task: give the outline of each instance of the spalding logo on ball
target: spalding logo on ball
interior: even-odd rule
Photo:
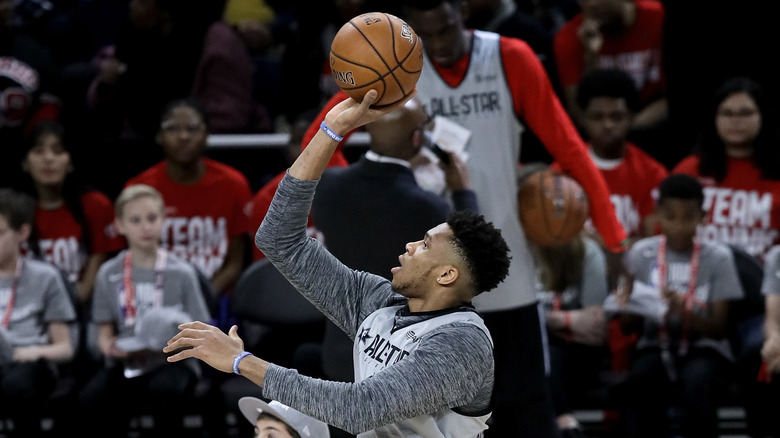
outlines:
[[[343,25],[336,35],[331,45],[330,62],[332,77],[341,90],[354,99],[360,102],[369,90],[376,89],[378,94],[374,106],[384,106],[397,102],[413,90],[421,74],[423,63],[423,52],[422,43],[412,28],[406,22],[391,14],[378,12],[360,14]]]

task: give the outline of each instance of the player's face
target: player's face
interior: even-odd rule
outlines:
[[[400,265],[391,269],[392,277],[392,286],[395,291],[407,297],[419,297],[429,284],[435,283],[439,274],[437,268],[449,261],[453,253],[452,242],[452,231],[447,223],[443,223],[433,228],[427,232],[422,240],[408,243],[405,252],[399,256]]]
[[[601,24],[612,24],[620,21],[624,6],[625,6],[625,0],[579,0],[580,9],[584,17],[595,21]]]
[[[587,137],[597,154],[602,155],[603,153],[616,152],[623,149],[632,123],[632,114],[627,105],[625,99],[608,97],[598,97],[590,100],[584,113],[585,119],[584,125]]]
[[[25,158],[25,167],[37,186],[47,186],[62,185],[67,175],[71,168],[71,157],[68,151],[64,147],[60,138],[54,134],[44,134],[38,139],[36,143],[28,152]]]
[[[669,198],[662,201],[658,206],[658,219],[661,232],[666,238],[668,247],[673,250],[680,251],[685,251],[691,248],[698,227],[702,222],[704,215],[702,208],[697,201],[686,199],[681,199]]]
[[[18,230],[14,230],[10,225],[6,217],[0,214],[0,265],[6,266],[5,265],[12,262],[17,256],[20,246],[25,239],[23,234]]]
[[[129,244],[140,250],[152,250],[157,248],[160,237],[164,217],[163,212],[163,207],[158,199],[148,196],[144,196],[132,200],[126,203],[123,209],[121,218],[117,219],[116,224],[121,234],[125,236]]]
[[[407,15],[407,20],[423,43],[424,48],[429,58],[444,67],[450,67],[465,54],[467,34],[465,30],[460,6],[454,5],[450,1],[445,1],[436,8],[428,10],[418,10],[410,9]]]
[[[716,117],[716,125],[717,133],[728,147],[737,148],[752,148],[752,143],[759,134],[762,124],[762,118],[757,105],[753,99],[746,93],[742,92],[733,94],[722,101],[717,110]]]
[[[195,163],[202,157],[206,144],[207,135],[205,123],[196,110],[188,106],[179,106],[170,111],[163,120],[161,124],[158,139],[168,160],[177,164],[186,165]]]
[[[293,438],[291,434],[287,430],[285,424],[277,420],[269,418],[262,418],[257,421],[255,429],[255,437],[260,438]]]

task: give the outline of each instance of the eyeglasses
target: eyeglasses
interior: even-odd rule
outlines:
[[[741,109],[743,110],[736,111],[726,110],[718,111],[717,114],[718,117],[731,118],[748,118],[757,115],[758,111],[755,109]]]
[[[205,128],[205,123],[194,123],[183,125],[178,124],[172,121],[166,121],[161,124],[161,128],[163,132],[168,133],[176,133],[185,132],[185,131],[189,134],[196,134],[202,132]]]

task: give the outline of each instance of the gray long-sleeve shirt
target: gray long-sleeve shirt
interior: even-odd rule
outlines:
[[[326,381],[300,375],[294,370],[271,364],[266,374],[262,394],[351,433],[359,433],[414,417],[450,409],[462,415],[477,417],[489,412],[494,379],[492,344],[484,331],[472,324],[457,322],[443,325],[421,337],[418,347],[408,356],[366,380],[354,383]],[[392,290],[390,282],[379,276],[349,269],[313,239],[306,236],[307,219],[317,182],[297,180],[288,173],[280,183],[268,212],[255,237],[255,244],[293,285],[330,319],[353,339],[362,321],[375,311],[389,305],[404,303],[406,299]],[[474,310],[466,306],[441,312],[410,313],[406,305],[395,317],[396,327],[403,327],[453,312]],[[461,436],[455,431],[449,431],[446,436]]]

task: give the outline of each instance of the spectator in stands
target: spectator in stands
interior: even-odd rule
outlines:
[[[582,428],[573,414],[574,404],[584,393],[598,386],[598,374],[604,369],[609,357],[609,352],[606,348],[607,323],[602,306],[609,293],[606,258],[600,244],[581,233],[570,242],[557,246],[531,245],[536,267],[537,297],[545,315],[550,363],[549,383],[559,431],[563,438],[582,437]],[[519,188],[528,176],[548,166],[529,163],[520,167],[518,172]]]
[[[155,417],[155,430],[166,434],[183,432],[181,411],[182,400],[191,397],[200,375],[200,365],[194,361],[166,365],[161,350],[169,334],[176,331],[179,324],[195,320],[208,322],[211,318],[199,286],[197,274],[191,265],[160,246],[159,237],[164,221],[166,206],[160,193],[149,185],[128,185],[116,199],[116,226],[128,242],[128,248],[101,265],[96,284],[92,315],[94,323],[98,325],[97,347],[105,363],[81,390],[79,408],[72,414],[83,420],[74,424],[89,436],[127,436],[130,418],[150,408]]]
[[[632,242],[639,238],[655,234],[655,225],[652,215],[655,203],[654,194],[658,185],[668,174],[668,170],[659,162],[627,139],[639,104],[635,83],[625,71],[619,69],[597,68],[584,74],[578,85],[576,99],[583,116],[583,133],[588,146],[591,158],[602,174],[610,191],[610,197],[618,219]],[[589,222],[589,234],[600,240]],[[557,163],[553,163],[553,168],[558,168]]]
[[[651,297],[655,310],[648,310],[644,318],[626,387],[627,398],[623,402],[627,437],[661,437],[670,434],[669,407],[682,407],[681,436],[717,437],[717,401],[733,357],[730,345],[726,339],[729,301],[742,298],[744,294],[737,272],[732,251],[723,243],[702,241],[696,237],[696,231],[704,217],[704,193],[698,180],[688,175],[674,174],[664,179],[659,186],[658,217],[661,234],[636,241],[626,255],[625,263],[629,277],[626,290],[621,288],[619,296],[626,303],[626,298]]]
[[[32,37],[22,32],[15,25],[15,2],[11,0],[0,0],[0,117],[0,153],[3,157],[0,161],[0,187],[18,187],[18,182],[21,175],[20,163],[24,154],[23,142],[24,137],[38,121],[60,118],[61,105],[57,90],[59,79],[48,50]]]
[[[221,16],[224,4],[218,0],[209,0],[195,7],[188,0],[131,0],[128,16],[116,32],[113,44],[100,49],[99,71],[89,87],[87,99],[95,140],[100,147],[95,148],[99,161],[108,160],[117,155],[123,156],[123,166],[113,167],[108,171],[102,169],[103,189],[113,200],[126,179],[159,160],[161,155],[154,142],[161,113],[167,102],[191,96],[198,66],[203,52],[204,40],[209,26]]]
[[[117,233],[114,223],[113,203],[107,196],[90,185],[84,184],[76,170],[72,152],[74,147],[66,135],[63,125],[56,121],[41,121],[35,128],[27,141],[26,153],[22,167],[28,178],[27,190],[37,201],[34,232],[29,242],[28,249],[59,268],[66,273],[68,280],[76,286],[78,304],[90,303],[96,274],[100,265],[116,252],[125,247],[125,240]]]
[[[764,341],[760,352],[762,363],[757,376],[757,380],[754,384],[754,392],[748,393],[756,400],[751,400],[749,405],[755,407],[755,410],[747,410],[747,417],[749,424],[749,431],[755,436],[776,436],[780,428],[776,420],[776,411],[773,407],[780,398],[780,244],[772,248],[767,254],[762,287],[762,291],[765,296],[765,308]]]
[[[112,202],[105,194],[83,181],[75,166],[76,147],[60,122],[47,120],[38,123],[25,144],[26,153],[23,163],[25,191],[36,199],[35,228],[24,250],[27,254],[42,258],[59,268],[64,274],[72,292],[78,318],[78,346],[75,365],[73,370],[79,382],[88,377],[99,364],[93,350],[84,347],[97,335],[90,321],[93,290],[99,266],[126,245],[123,237],[118,234],[114,225],[114,212]]]
[[[202,51],[193,82],[192,96],[202,103],[210,120],[212,133],[272,132],[272,122],[266,109],[260,106],[255,99],[255,67],[246,41],[235,27],[221,19],[215,21],[207,30]]]
[[[205,157],[206,141],[210,127],[206,113],[197,101],[188,99],[171,101],[164,110],[156,139],[166,158],[128,180],[126,186],[141,183],[154,187],[161,192],[165,200],[167,212],[161,232],[161,247],[196,266],[212,283],[219,296],[212,297],[211,310],[220,323],[227,323],[230,291],[245,266],[245,255],[248,250],[248,235],[255,226],[249,222],[252,194],[248,180],[238,169]]]
[[[330,438],[328,426],[324,423],[274,400],[268,403],[255,397],[242,397],[238,404],[241,412],[254,429],[253,437],[260,438]]]
[[[770,247],[780,243],[780,165],[780,153],[776,114],[773,109],[775,104],[768,100],[761,84],[748,77],[735,77],[724,82],[715,92],[706,109],[695,152],[685,158],[672,169],[672,173],[684,173],[697,177],[705,188],[705,220],[699,232],[700,238],[706,242],[717,241],[737,246],[762,261]]]
[[[41,406],[45,405],[57,384],[60,369],[59,365],[72,361],[76,347],[73,343],[70,325],[76,320],[76,313],[62,275],[55,267],[44,261],[24,257],[21,252],[21,246],[29,237],[34,225],[35,200],[28,196],[9,188],[0,188],[0,314],[2,318],[0,322],[0,413],[13,419],[14,427],[11,436],[26,437],[42,437],[41,422]]]
[[[634,80],[640,96],[639,107],[633,119],[632,136],[636,142],[662,163],[667,152],[659,149],[669,143],[657,143],[655,137],[638,134],[660,133],[668,118],[668,105],[666,97],[666,80],[663,62],[663,48],[664,10],[661,2],[653,0],[579,0],[581,12],[561,27],[554,37],[554,50],[559,79],[563,90],[566,106],[574,121],[579,127],[583,126],[582,113],[576,102],[577,85],[583,74],[595,68],[603,67],[618,68],[627,72]]]

